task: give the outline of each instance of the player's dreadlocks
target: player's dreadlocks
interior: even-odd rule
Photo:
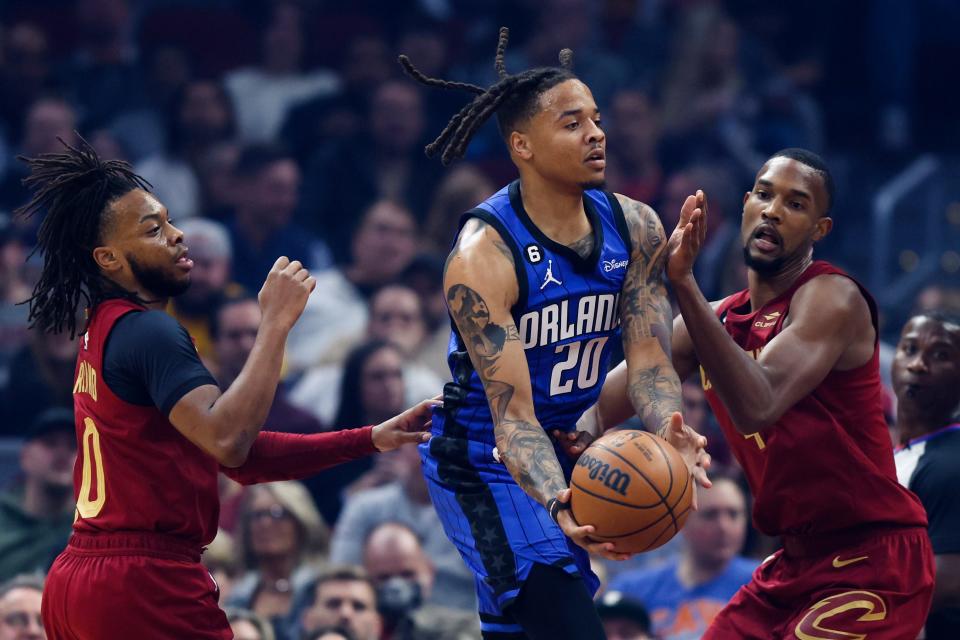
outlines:
[[[534,115],[541,95],[553,87],[567,80],[575,79],[572,69],[572,51],[564,48],[559,55],[561,67],[536,68],[512,75],[508,74],[505,66],[504,57],[509,31],[507,27],[501,27],[495,60],[499,81],[487,89],[472,84],[427,77],[416,69],[406,55],[399,56],[399,62],[407,74],[424,85],[467,91],[478,95],[452,118],[437,138],[424,149],[428,157],[433,157],[440,153],[444,165],[462,157],[473,135],[492,114],[496,112],[498,125],[502,136],[507,138],[517,123]]]
[[[106,212],[110,204],[133,189],[150,189],[149,183],[133,172],[128,163],[116,160],[102,161],[92,147],[82,137],[76,148],[60,140],[66,150],[62,153],[42,154],[35,158],[18,157],[30,166],[31,174],[22,182],[34,192],[32,199],[16,211],[17,215],[29,217],[39,212],[46,212],[39,229],[37,245],[31,254],[40,251],[43,257],[42,273],[29,301],[30,326],[46,332],[70,331],[71,337],[78,333],[76,316],[81,300],[90,308],[108,296],[120,296],[138,300],[134,294],[124,291],[101,275],[92,255],[93,249],[101,244]]]

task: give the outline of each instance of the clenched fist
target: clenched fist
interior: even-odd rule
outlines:
[[[299,261],[291,261],[285,256],[280,256],[270,271],[257,297],[262,311],[264,324],[272,324],[286,331],[291,329],[304,310],[308,297],[316,285],[316,281]]]

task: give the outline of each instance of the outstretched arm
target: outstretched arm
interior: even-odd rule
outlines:
[[[815,278],[800,288],[791,301],[789,323],[783,331],[770,341],[756,360],[733,341],[700,291],[691,270],[705,233],[707,203],[703,192],[696,196],[690,196],[684,205],[680,222],[671,239],[671,253],[668,273],[699,360],[739,431],[748,435],[773,424],[792,406],[814,390],[846,354],[854,359],[849,368],[863,364],[872,355],[874,336],[868,305],[854,282],[842,276],[823,276]]]

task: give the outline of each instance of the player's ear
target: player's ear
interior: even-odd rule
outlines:
[[[93,251],[93,257],[95,262],[100,269],[106,273],[117,273],[123,268],[123,264],[120,251],[113,247],[107,246],[96,247]]]
[[[529,137],[525,134],[515,130],[510,135],[508,139],[508,146],[511,153],[521,159],[528,160],[532,159],[533,152]]]
[[[813,237],[813,242],[818,242],[828,235],[832,229],[833,224],[832,217],[824,216],[817,221]]]

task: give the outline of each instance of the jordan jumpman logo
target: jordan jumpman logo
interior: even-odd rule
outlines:
[[[540,288],[541,291],[551,282],[562,286],[562,282],[558,280],[553,276],[552,269],[552,260],[548,260],[548,268],[546,272],[546,277],[543,283]]]

